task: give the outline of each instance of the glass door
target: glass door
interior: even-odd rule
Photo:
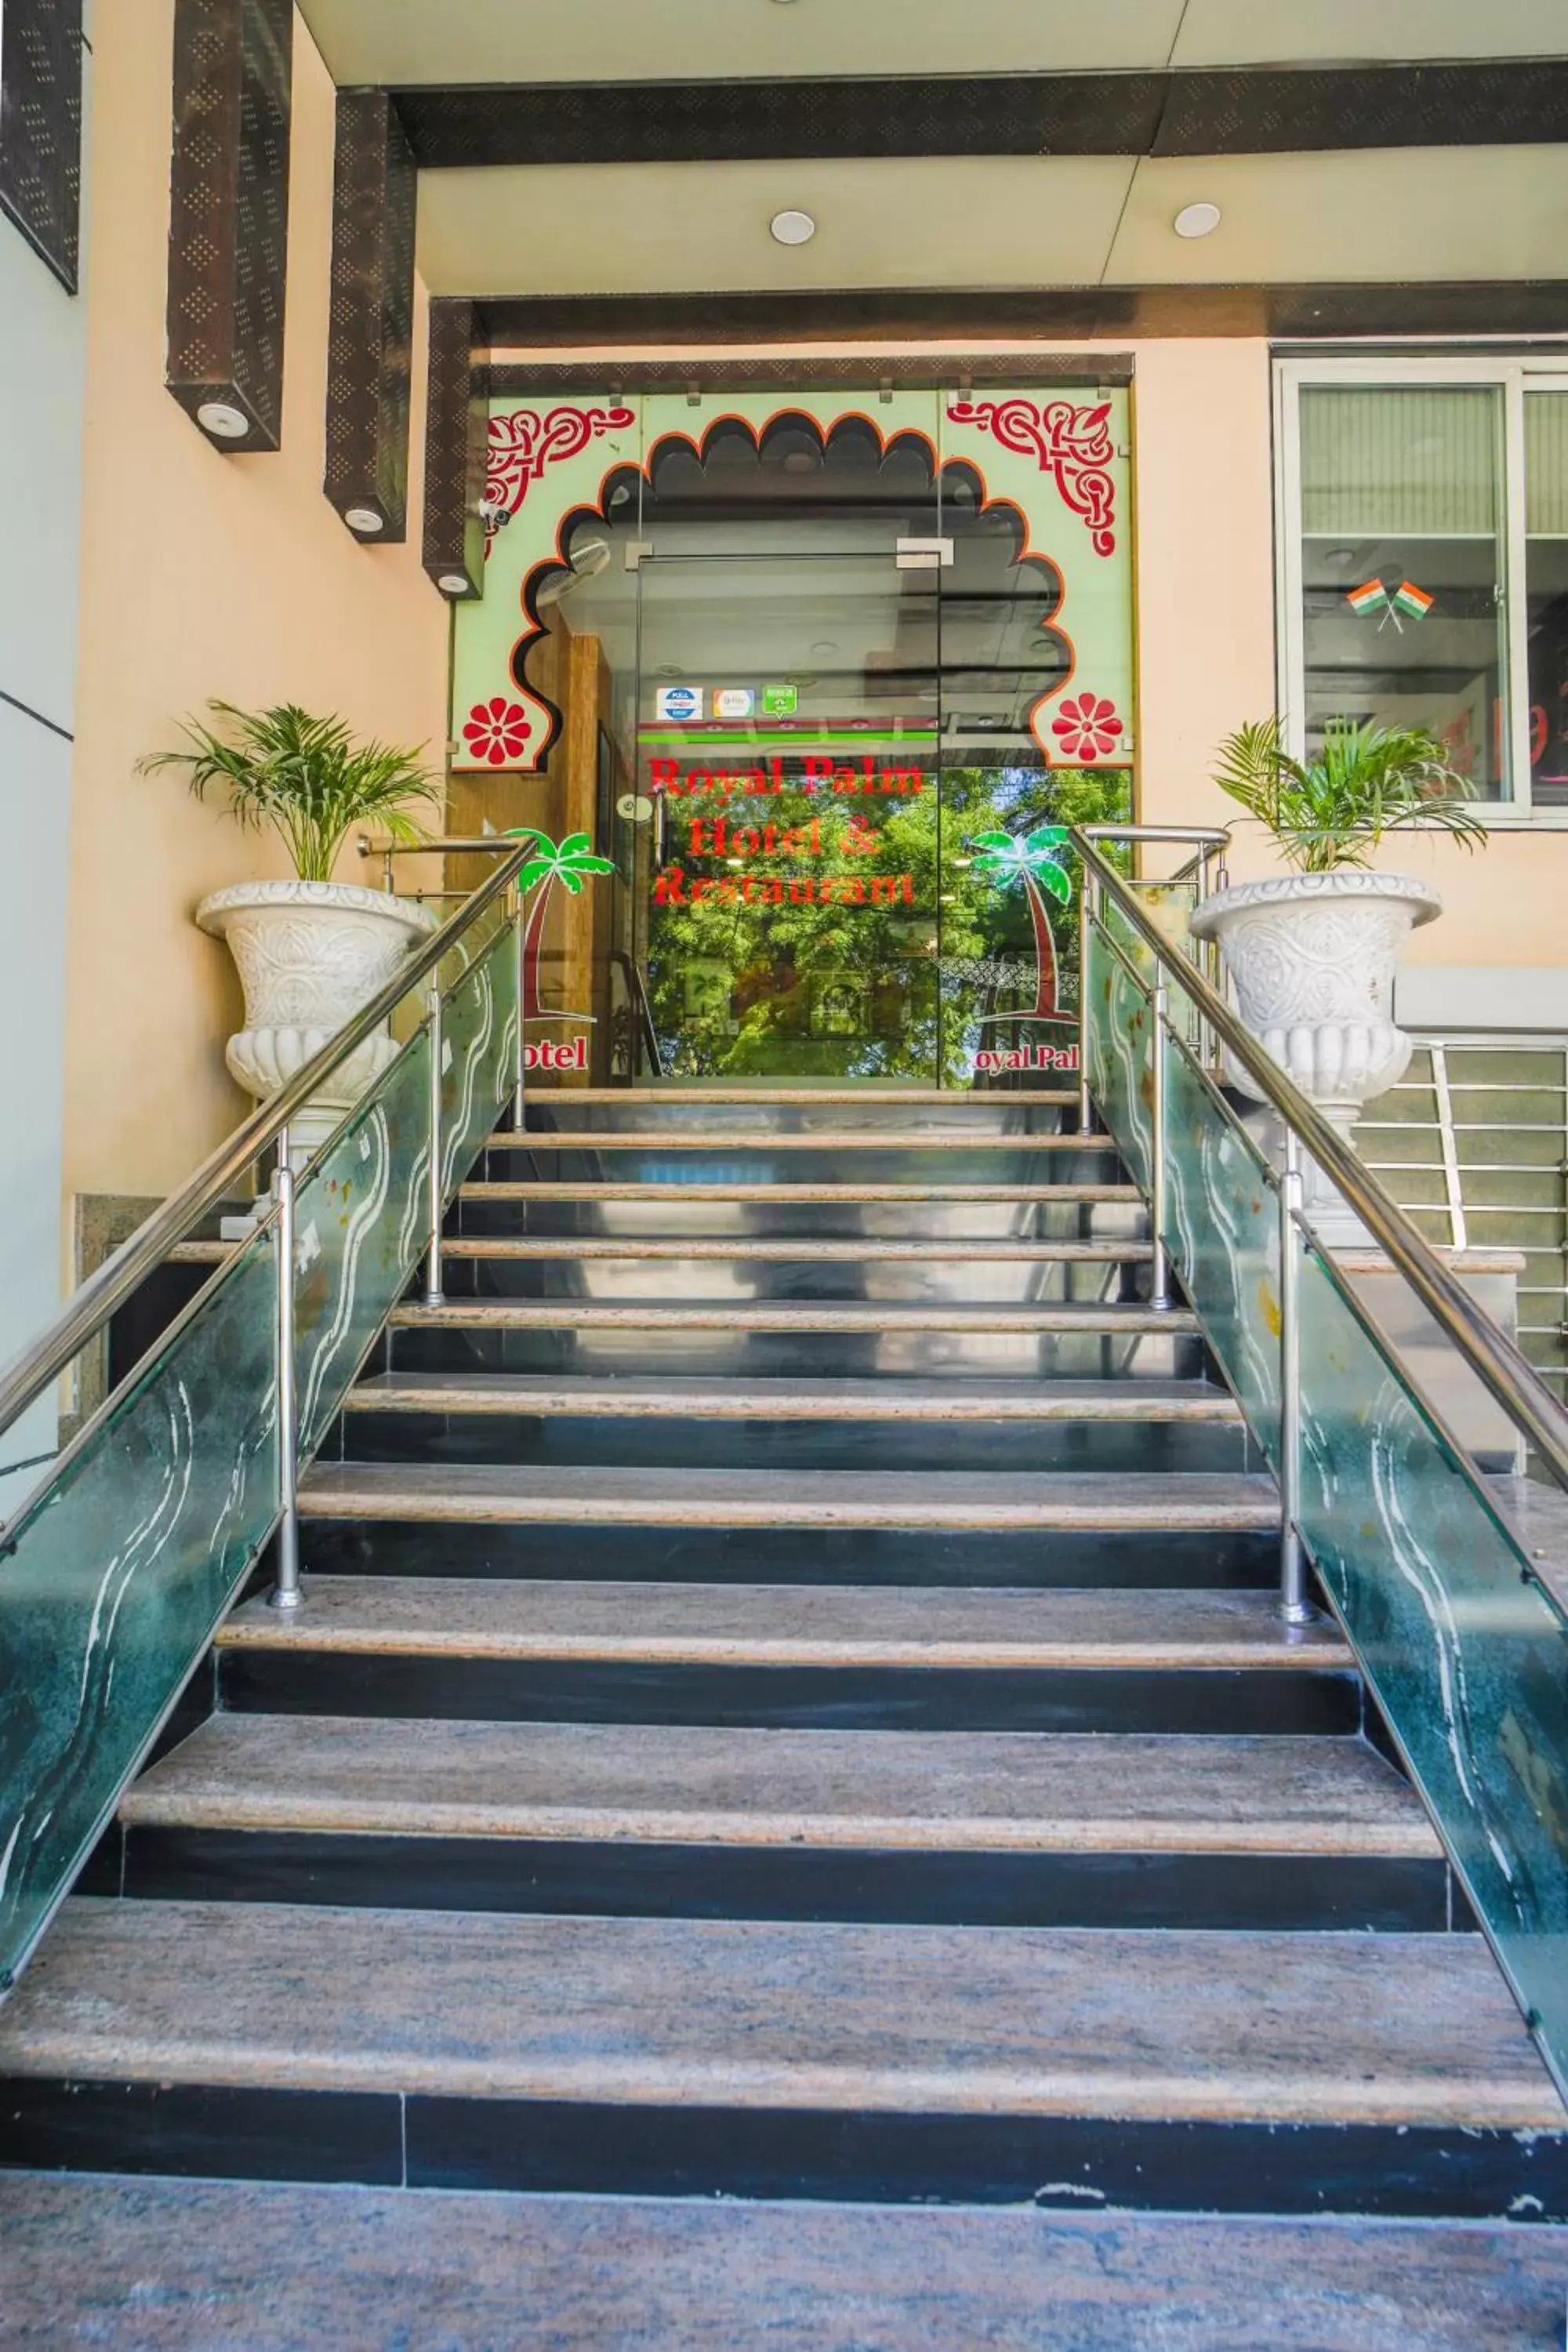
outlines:
[[[643,961],[666,1075],[728,1082],[844,1079],[938,1083],[941,1062],[941,572],[900,558],[896,532],[879,519],[837,526],[838,547],[813,544],[821,531],[751,533],[731,524],[734,552],[644,555],[638,567],[636,806],[646,830]]]

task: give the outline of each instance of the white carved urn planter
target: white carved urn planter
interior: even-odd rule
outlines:
[[[1323,873],[1299,873],[1229,887],[1203,901],[1190,921],[1194,936],[1217,940],[1244,1023],[1348,1142],[1366,1101],[1399,1081],[1410,1061],[1413,1042],[1393,1023],[1393,984],[1401,951],[1412,928],[1436,919],[1443,906],[1438,891],[1418,879],[1352,867]],[[1315,1166],[1308,1171],[1306,1209],[1325,1239],[1346,1243],[1365,1238],[1358,1223]],[[1258,1097],[1257,1086],[1233,1063],[1226,1076],[1238,1091]]]
[[[245,992],[245,1026],[227,1040],[225,1059],[239,1086],[264,1100],[291,1078],[391,977],[437,919],[430,908],[358,886],[315,881],[280,880],[228,887],[205,897],[195,910],[199,928],[227,942]],[[291,1129],[290,1160],[314,1150],[388,1065],[397,1048],[384,1027],[365,1039],[311,1100]]]

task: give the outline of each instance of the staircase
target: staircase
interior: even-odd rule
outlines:
[[[526,1131],[493,1137],[450,1221],[442,1303],[403,1302],[303,1490],[308,1606],[289,1619],[253,1596],[230,1618],[173,1728],[0,2019],[0,2104],[11,2165],[443,2188],[1300,2215],[1568,2217],[1568,2121],[1331,1622],[1289,1632],[1276,1614],[1279,1502],[1189,1311],[1150,1309],[1144,1211],[1105,1139],[1071,1132],[1068,1096],[669,1088],[533,1096]]]

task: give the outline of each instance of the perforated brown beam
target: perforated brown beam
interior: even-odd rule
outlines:
[[[0,40],[0,206],[70,292],[78,290],[82,60],[81,0],[0,0],[4,24]]]
[[[402,125],[385,91],[363,89],[340,91],[337,107],[324,487],[329,499],[355,535],[375,542],[403,541],[406,525],[416,170]]]
[[[292,0],[176,0],[165,383],[215,446],[227,451],[276,450],[281,438],[293,15]]]
[[[485,488],[487,413],[479,387],[479,368],[489,352],[474,352],[474,305],[466,299],[438,298],[429,308],[429,357],[425,468],[423,562],[426,572],[446,595],[455,598],[479,595],[483,588],[483,529],[479,508]]]

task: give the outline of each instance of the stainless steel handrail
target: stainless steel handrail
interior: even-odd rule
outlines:
[[[511,840],[511,854],[426,941],[292,1079],[254,1111],[72,1296],[57,1319],[0,1370],[0,1435],[59,1376],[175,1245],[224,1200],[239,1179],[348,1056],[443,960],[512,883],[538,835]]]
[[[1174,976],[1212,1031],[1328,1176],[1489,1391],[1535,1449],[1558,1483],[1568,1489],[1568,1413],[1515,1345],[1492,1323],[1361,1160],[1275,1061],[1198,969],[1152,924],[1134,893],[1097,850],[1086,829],[1075,829],[1074,837],[1086,867],[1162,968]]]

